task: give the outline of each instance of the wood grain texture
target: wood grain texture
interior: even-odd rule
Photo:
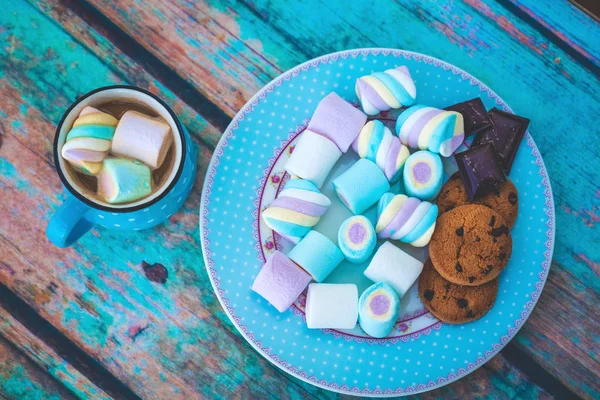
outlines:
[[[492,1],[384,2],[377,2],[378,13],[372,12],[373,5],[366,2],[346,7],[342,1],[315,2],[239,1],[222,0],[196,6],[182,1],[148,10],[139,5],[93,0],[94,5],[126,31],[164,60],[173,59],[173,45],[178,42],[186,55],[195,54],[195,43],[184,38],[191,35],[198,44],[209,40],[215,48],[228,44],[234,48],[227,53],[240,58],[225,64],[216,79],[224,86],[239,76],[238,65],[263,62],[263,57],[268,57],[269,64],[277,67],[270,77],[307,59],[334,51],[358,47],[396,47],[422,52],[445,60],[473,73],[495,90],[520,114],[532,118],[531,129],[549,170],[555,195],[557,230],[554,266],[541,304],[550,304],[537,310],[517,338],[519,345],[566,384],[584,397],[600,392],[598,373],[598,342],[584,333],[596,328],[593,309],[582,306],[575,298],[580,295],[587,304],[594,304],[600,288],[600,227],[599,164],[597,147],[587,145],[600,131],[586,122],[599,118],[600,85],[597,78],[540,33]],[[166,46],[153,46],[147,36],[147,25],[160,26]],[[258,73],[255,82],[243,81],[250,95],[268,80]],[[232,104],[241,103],[238,94],[225,101],[230,92],[221,93],[228,114]],[[182,75],[192,64],[191,59],[174,63],[172,67]],[[191,74],[190,79],[201,92],[212,90]],[[567,324],[548,332],[547,323],[558,320]],[[216,65],[215,56],[209,52],[201,62]],[[569,110],[567,117],[558,118],[555,110]],[[144,21],[153,20],[153,24],[139,23],[135,15],[144,15]],[[566,301],[561,307],[553,307],[556,298]],[[210,25],[212,30],[210,36],[201,25]],[[564,132],[569,132],[570,140],[564,141]],[[264,51],[275,47],[286,51]],[[561,351],[539,351],[554,348]]]
[[[194,194],[168,226],[136,236],[94,231],[79,245],[66,251],[54,248],[44,237],[44,227],[62,197],[60,185],[51,165],[50,146],[54,125],[69,100],[69,93],[87,85],[99,86],[117,81],[137,82],[141,73],[135,70],[128,79],[116,76],[109,68],[46,18],[28,6],[15,4],[2,14],[3,39],[13,45],[2,48],[3,63],[22,63],[1,65],[2,107],[3,119],[10,122],[3,127],[4,144],[0,150],[2,215],[8,215],[0,223],[0,278],[57,327],[115,374],[121,377],[139,394],[146,397],[177,398],[211,396],[226,397],[245,396],[268,397],[287,394],[294,397],[306,396],[305,390],[280,378],[283,374],[270,365],[221,322],[227,320],[215,299],[204,271],[197,234],[199,197],[202,179],[210,153],[200,146],[199,172]],[[139,265],[144,261],[164,263],[170,271],[171,279],[163,286],[148,281]],[[44,41],[27,29],[32,23],[44,32]],[[81,82],[71,81],[69,76],[81,76]],[[53,54],[48,58],[34,58],[39,54]],[[161,90],[161,97],[170,97],[168,91]],[[261,376],[261,383],[254,383],[255,376]],[[306,385],[314,393],[320,392]]]
[[[550,31],[554,34],[566,44],[572,48],[595,65],[600,67],[600,45],[597,44],[600,37],[600,24],[591,17],[567,0],[559,0],[547,2],[541,2],[534,0],[507,0]]]
[[[201,260],[197,232],[200,181],[182,213],[177,214],[171,224],[138,236],[98,230],[71,249],[65,251],[54,248],[44,239],[43,228],[59,197],[60,188],[51,167],[49,143],[53,126],[40,112],[61,114],[52,103],[28,107],[22,93],[41,98],[49,86],[38,86],[21,75],[23,69],[3,67],[11,77],[0,81],[5,96],[0,103],[8,121],[22,121],[17,127],[10,124],[3,132],[5,139],[0,155],[5,173],[1,181],[4,190],[2,214],[13,215],[0,225],[1,258],[0,278],[51,322],[143,396],[170,396],[175,398],[201,396],[244,397],[251,396],[288,398],[309,397],[327,398],[336,396],[294,379],[271,366],[237,335],[215,299]],[[536,394],[544,391],[531,383],[499,355],[498,370],[489,365],[478,373],[486,379],[462,381],[438,393],[491,392],[495,390]],[[35,23],[45,28],[49,42],[28,41],[24,34],[19,35],[19,45],[24,53],[57,51],[54,46],[65,41],[62,34],[52,33],[51,25],[36,17]],[[140,266],[144,260],[163,263],[170,271],[165,286],[147,281]],[[60,58],[44,65],[51,77],[62,63]],[[31,167],[19,154],[37,156],[44,161]],[[110,73],[97,61],[91,61],[85,68],[93,68],[101,75]],[[36,215],[20,219],[42,199],[47,199]],[[64,95],[58,85],[52,89],[58,99]],[[102,56],[103,48],[87,43]],[[201,159],[206,161],[210,153],[203,153]],[[49,188],[41,182],[53,182]],[[132,249],[139,254],[132,259]],[[65,10],[63,17],[70,17]]]
[[[0,398],[14,400],[66,400],[77,399],[74,395],[58,382],[40,368],[19,350],[12,345],[9,341],[0,336]]]
[[[146,71],[143,60],[134,60],[58,1],[35,2],[41,13],[20,3],[6,4],[0,17],[0,78],[3,145],[0,149],[0,214],[9,216],[0,220],[0,279],[74,341],[144,397],[338,397],[290,377],[270,365],[239,336],[216,301],[202,263],[197,228],[200,185],[211,151],[221,133]],[[217,1],[209,3],[145,3],[93,2],[97,8],[231,117],[252,94],[280,72],[317,55],[353,47],[379,46],[407,48],[440,57],[475,74],[500,93],[516,111],[533,119],[532,129],[550,170],[558,207],[557,259],[539,307],[518,337],[518,345],[561,380],[586,398],[598,393],[598,340],[588,332],[598,332],[594,308],[586,305],[598,303],[600,249],[592,246],[600,240],[598,225],[598,167],[597,148],[582,145],[596,134],[584,122],[598,117],[598,80],[526,24],[511,21],[511,16],[491,2],[378,3],[382,13],[372,13],[373,6],[364,3],[339,14],[344,2],[302,3]],[[134,235],[97,229],[70,250],[59,250],[48,244],[42,231],[63,196],[50,154],[51,133],[63,110],[79,94],[98,86],[124,81],[148,88],[167,100],[201,144],[200,167],[194,192],[180,213],[155,230]],[[547,394],[531,383],[501,355],[470,376],[424,397],[460,398],[472,393],[510,397],[543,397]],[[140,266],[142,262],[165,264],[170,277],[164,285],[147,281]],[[568,118],[556,119],[556,110],[571,110]],[[382,24],[379,15],[399,23]],[[331,12],[315,13],[322,6]],[[562,140],[567,130],[572,141]],[[576,160],[568,154],[581,154]]]
[[[14,344],[16,348],[29,357],[31,361],[61,384],[68,389],[71,394],[79,398],[106,400],[111,398],[70,365],[53,350],[51,348],[30,332],[4,309],[0,307],[0,336]],[[36,398],[45,398],[43,395]]]

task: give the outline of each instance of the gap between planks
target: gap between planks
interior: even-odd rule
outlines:
[[[56,380],[79,397],[93,395],[93,398],[107,399],[111,397],[137,400],[142,399],[95,360],[77,346],[38,314],[25,302],[0,282],[0,334],[23,352],[43,369],[49,371],[53,366],[57,371]],[[33,354],[40,354],[34,348],[41,349],[47,356],[48,360],[42,360]]]
[[[191,84],[168,66],[150,51],[135,40],[92,5],[86,1],[70,0],[59,0],[64,6],[72,11],[85,22],[102,34],[125,54],[139,64],[144,66],[147,72],[163,84],[181,100],[188,105],[215,127],[224,132],[232,119],[214,103],[209,100]],[[213,151],[215,147],[210,143],[202,142]]]
[[[71,0],[63,0],[64,4],[92,26],[99,29],[110,40],[131,58],[146,66],[149,72],[153,75],[180,98],[217,127],[224,130],[231,120],[229,116],[202,95],[190,84],[178,74],[133,39],[94,7],[84,2],[79,3]],[[513,361],[518,368],[522,359],[521,354]],[[553,386],[551,382],[547,386],[558,388],[556,394],[562,393],[560,386]],[[533,360],[529,366],[538,366]],[[542,29],[533,26],[545,35]],[[510,11],[514,13],[510,8],[506,7]],[[523,371],[528,375],[530,375],[527,371]],[[508,350],[504,348],[503,353]],[[524,357],[531,359],[528,355]],[[566,49],[562,49],[569,53]],[[545,377],[542,381],[546,381]]]

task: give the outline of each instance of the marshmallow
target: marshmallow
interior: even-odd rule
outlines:
[[[440,154],[445,157],[449,157],[464,141],[464,120],[462,114],[454,111],[447,111],[422,105],[414,105],[401,113],[396,122],[396,133],[399,137],[402,143],[412,148],[418,148],[422,150],[427,150]]]
[[[338,243],[341,250],[344,255],[349,262],[357,264],[364,262],[370,257],[373,252],[376,245],[377,237],[373,226],[369,219],[361,215],[351,217],[344,221],[340,227],[338,234]]]
[[[283,190],[279,195],[262,214],[262,217],[267,226],[287,238],[294,243],[298,243],[299,240],[307,234],[326,212],[331,203],[329,199],[319,191],[315,184],[307,180],[296,178],[288,181]]]
[[[353,149],[361,158],[365,158],[375,163],[384,173],[389,182],[396,182],[401,176],[401,170],[410,154],[408,148],[400,143],[400,140],[392,134],[390,130],[380,120],[373,120],[365,124],[356,140],[352,144]]]
[[[359,300],[359,322],[362,328],[367,334],[376,338],[382,338],[388,335],[391,331],[398,317],[400,301],[398,296],[393,288],[388,284],[384,282],[380,282],[371,286],[364,291]]]
[[[423,268],[423,263],[412,257],[391,243],[386,241],[377,251],[364,273],[367,278],[377,283],[384,282],[390,285],[396,292],[400,298],[406,293],[419,276]]]
[[[406,194],[412,197],[416,197],[422,200],[430,201],[437,197],[442,187],[444,173],[444,169],[441,158],[437,154],[427,151],[417,151],[411,155],[406,162],[403,173],[404,185]]]
[[[149,117],[135,111],[127,111],[122,116],[116,129],[113,139],[111,153],[117,155],[139,160],[145,163],[153,169],[159,168],[164,160],[173,140],[170,126],[161,120]]]
[[[340,97],[335,93],[332,92],[320,101],[308,126],[308,130],[311,130],[329,139],[336,144],[343,153],[347,152],[349,147],[358,135],[367,118],[365,114]]]
[[[98,178],[98,194],[107,202],[113,204],[131,202],[141,199],[151,194],[152,189],[151,176],[151,172],[148,166],[136,160],[121,159],[115,158],[108,158],[103,161],[102,166],[102,170]]]
[[[311,181],[319,188],[321,187],[333,167],[340,157],[342,153],[334,143],[327,138],[309,130],[305,130],[302,134],[285,166],[286,171],[291,175],[295,176]]]
[[[401,66],[394,69],[389,69],[383,72],[378,72],[357,79],[355,90],[364,111],[369,115],[375,115],[380,112],[412,105],[415,103],[416,95],[416,87],[407,67]]]
[[[382,195],[390,189],[389,182],[383,173],[376,164],[366,159],[360,159],[351,167],[333,181],[333,186],[338,196],[347,208],[355,214],[360,214],[377,202]]]
[[[87,106],[83,108],[67,135],[65,142],[61,150],[61,156],[81,172],[90,175],[96,175],[101,172],[102,162],[108,153],[118,120],[111,115],[100,111],[92,107]]]
[[[404,195],[394,195],[391,193],[386,193],[381,198],[378,205],[378,220],[375,228],[379,239],[385,239],[389,238],[410,244],[416,247],[423,247],[428,244],[434,231],[438,213],[438,209],[437,205],[411,197]]]
[[[288,257],[311,275],[316,282],[321,282],[344,260],[344,256],[338,247],[329,239],[320,233],[312,230],[289,252]]]
[[[358,291],[356,285],[352,284],[325,284],[309,283],[306,304],[306,319],[308,328],[313,329],[325,328],[336,329],[351,329],[355,327],[358,319]]]
[[[259,272],[251,289],[260,295],[276,308],[279,312],[283,312],[288,309],[311,281],[311,277],[281,252],[275,251],[270,257]]]

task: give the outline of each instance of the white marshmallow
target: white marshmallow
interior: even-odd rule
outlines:
[[[306,318],[308,328],[313,329],[325,328],[336,329],[351,329],[355,327],[358,317],[358,291],[356,285],[352,284],[334,284],[313,283],[309,284],[306,302]]]
[[[143,162],[153,169],[159,168],[163,161],[173,140],[170,126],[164,122],[134,111],[127,111],[122,116],[116,128],[112,143],[111,153],[117,155],[139,160]]]
[[[423,263],[409,255],[399,248],[389,242],[385,242],[377,251],[371,261],[364,274],[367,278],[377,283],[381,282],[385,282],[394,288],[401,299],[417,279],[422,271],[423,267]]]
[[[310,130],[305,130],[302,134],[285,166],[285,168],[288,173],[310,181],[320,188],[329,174],[335,164],[340,157],[342,153],[334,143],[328,139]]]

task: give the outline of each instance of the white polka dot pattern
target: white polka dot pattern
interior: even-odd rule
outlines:
[[[392,50],[365,50],[338,53],[305,63],[281,76],[261,90],[238,114],[217,146],[206,178],[201,207],[201,231],[203,251],[208,272],[220,302],[240,332],[263,356],[293,375],[321,387],[349,394],[392,395],[417,393],[438,387],[467,374],[496,354],[516,333],[531,312],[542,290],[549,268],[554,242],[554,208],[550,186],[543,162],[531,137],[527,133],[515,160],[511,177],[519,191],[519,216],[513,231],[513,255],[501,278],[497,303],[483,319],[469,324],[456,326],[440,324],[428,314],[418,318],[428,318],[430,330],[402,336],[402,327],[396,340],[374,340],[342,332],[306,329],[301,303],[281,315],[250,289],[264,256],[282,244],[259,225],[259,211],[266,206],[262,201],[274,197],[287,178],[277,166],[279,158],[288,157],[295,137],[307,123],[319,100],[332,90],[347,100],[358,103],[353,91],[355,78],[372,72],[401,65],[409,68],[417,86],[418,102],[441,108],[479,95],[488,109],[494,106],[511,111],[495,93],[466,73],[438,60],[414,53]]]

